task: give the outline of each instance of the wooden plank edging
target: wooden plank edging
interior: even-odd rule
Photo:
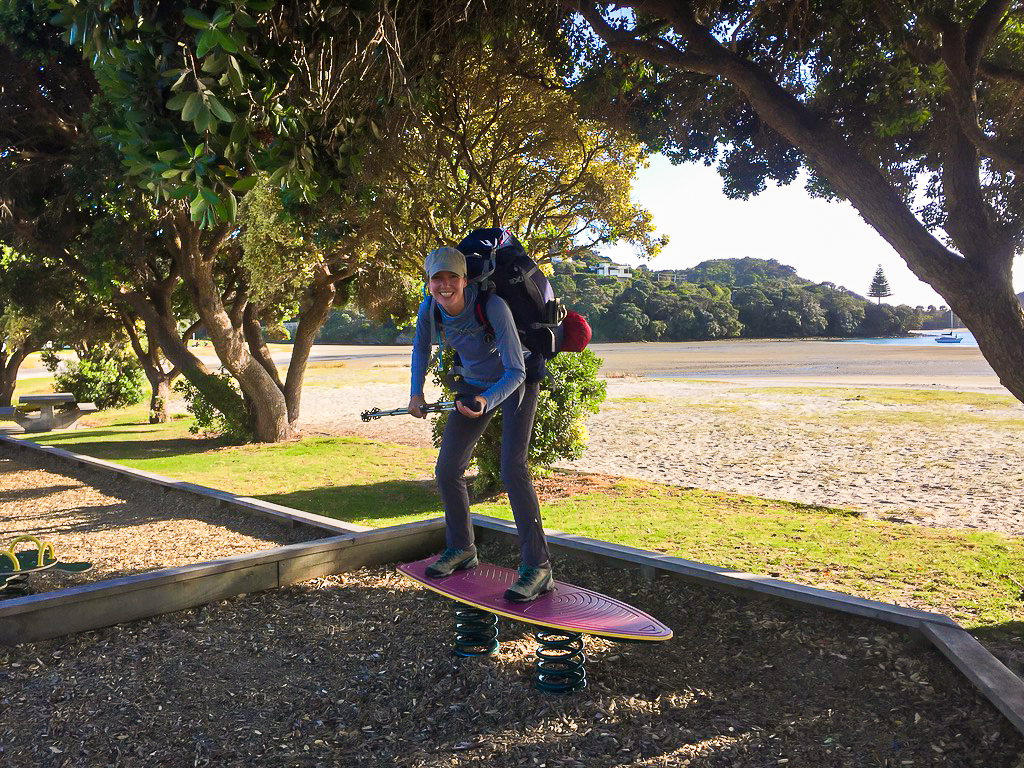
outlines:
[[[981,691],[1018,730],[1024,733],[1024,682],[997,659],[967,631],[960,627],[926,623],[922,628],[923,633],[944,656]]]
[[[443,545],[444,525],[442,520],[434,519],[365,532],[300,543],[204,563],[143,573],[0,602],[0,643],[10,645],[40,640],[105,627],[189,608],[246,593],[266,590],[293,583],[401,559],[420,559]]]
[[[443,520],[437,519],[380,529],[357,526],[254,499],[211,489],[21,439],[0,435],[0,442],[24,450],[35,450],[59,459],[210,498],[242,510],[256,512],[294,525],[303,523],[344,535],[191,566],[147,573],[0,603],[0,643],[11,644],[44,639],[183,609],[251,591],[262,590],[359,567],[422,557],[437,549],[443,541]],[[908,608],[601,541],[546,528],[549,545],[605,561],[631,564],[651,574],[661,571],[697,583],[856,615],[898,625],[920,633],[953,663],[1020,732],[1024,733],[1024,683],[955,621],[941,614]],[[517,540],[514,523],[484,515],[472,517],[480,540],[490,537]],[[107,603],[96,611],[96,600]]]
[[[64,449],[40,445],[30,440],[0,435],[0,445],[7,445],[23,451],[35,452],[82,467],[119,474],[133,480],[150,483],[169,491],[177,491],[194,494],[249,514],[254,514],[286,526],[293,527],[304,525],[335,534],[341,534],[371,531],[370,527],[345,522],[251,497],[239,495],[129,467],[112,462],[72,452]]]
[[[711,565],[632,547],[605,542],[587,537],[546,529],[549,545],[574,553],[606,560],[627,563],[643,569],[662,571],[699,584],[742,591],[794,603],[825,608],[897,624],[915,629],[924,621],[958,626],[945,615],[853,596],[764,576]],[[516,534],[514,523],[485,515],[474,515],[474,524],[488,533],[514,538]]]

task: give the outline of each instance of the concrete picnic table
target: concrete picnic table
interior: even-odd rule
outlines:
[[[14,419],[26,432],[42,432],[73,427],[81,416],[96,411],[96,406],[91,403],[77,403],[74,394],[65,392],[51,394],[25,395],[20,397],[18,407],[0,408],[0,418]]]

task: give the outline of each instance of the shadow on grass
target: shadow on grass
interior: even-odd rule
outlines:
[[[221,439],[180,438],[153,440],[134,440],[140,430],[124,429],[91,429],[87,435],[70,435],[63,433],[33,439],[37,444],[57,447],[96,458],[114,461],[128,459],[146,459],[180,455],[194,455],[230,445],[228,441]]]
[[[433,480],[412,481],[402,480],[392,480],[378,483],[327,487],[276,494],[266,494],[256,497],[263,500],[347,522],[360,521],[387,521],[390,525],[443,514],[440,501]]]

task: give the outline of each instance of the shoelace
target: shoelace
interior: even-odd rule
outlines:
[[[519,583],[526,584],[530,582],[539,571],[540,569],[536,567],[527,567],[520,570]]]

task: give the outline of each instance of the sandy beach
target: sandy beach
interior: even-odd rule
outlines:
[[[588,422],[588,450],[580,460],[560,465],[566,469],[648,479],[671,484],[860,510],[866,517],[1024,535],[1024,446],[1018,436],[1024,424],[1024,406],[1010,398],[976,347],[878,345],[804,340],[737,340],[699,343],[595,345],[607,383],[608,400]],[[318,386],[312,374],[303,395],[301,427],[306,435],[354,435],[429,446],[429,426],[401,416],[360,423],[362,409],[403,407],[408,398],[406,348],[356,348],[360,358],[336,349],[330,365],[351,369],[346,386]],[[888,394],[892,388],[926,391],[908,398]]]

